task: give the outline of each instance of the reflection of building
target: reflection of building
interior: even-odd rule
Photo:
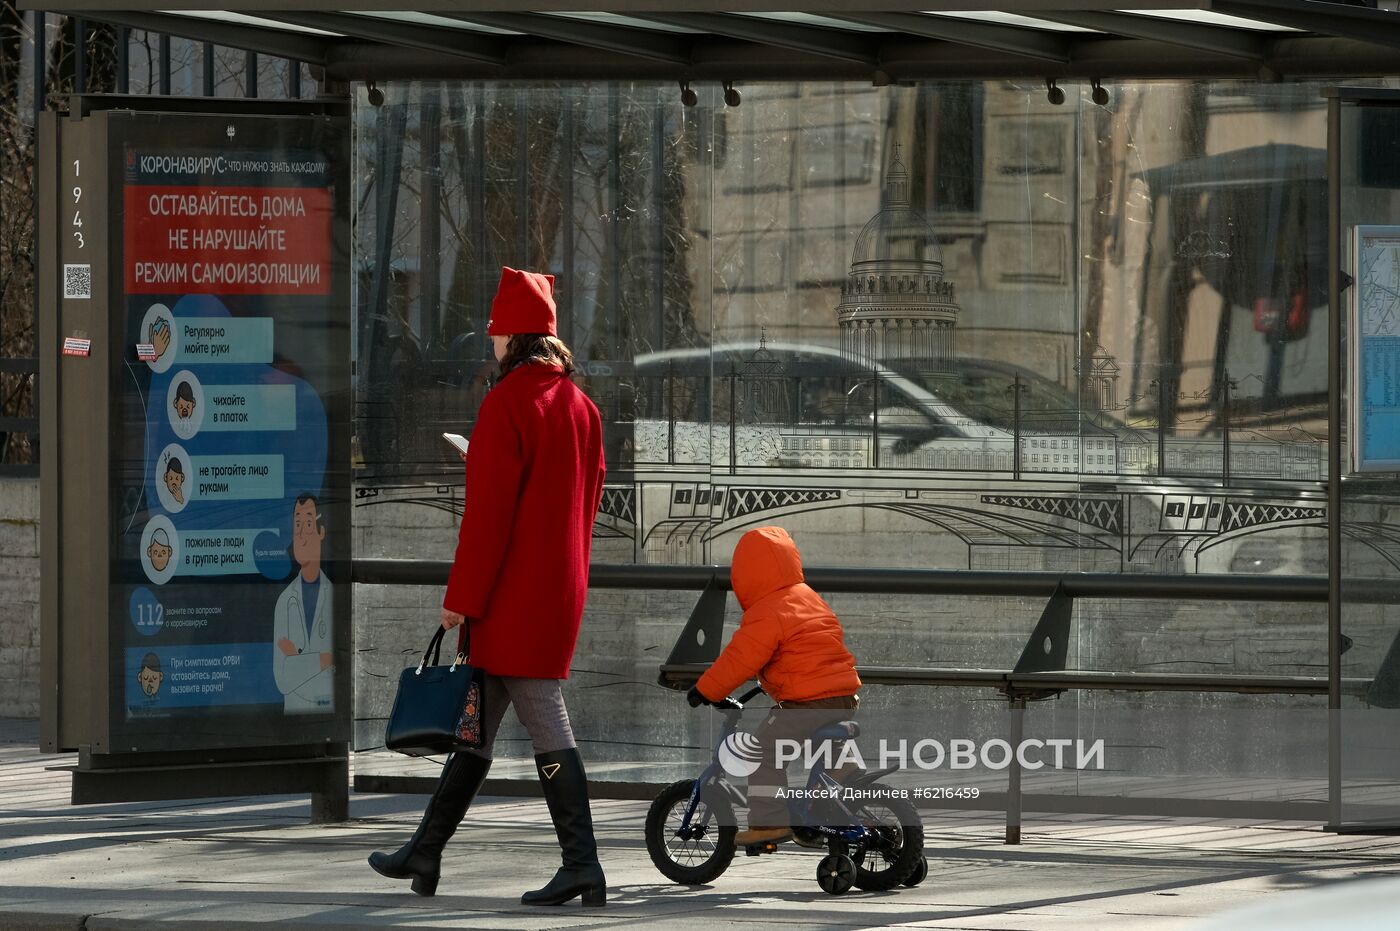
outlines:
[[[1097,344],[1087,367],[1076,363],[1076,369],[1079,373],[1087,407],[1101,411],[1118,410],[1116,390],[1121,371],[1115,359],[1101,345]]]
[[[868,363],[883,359],[910,359],[921,371],[948,372],[955,357],[954,330],[959,312],[952,283],[944,280],[944,269],[934,232],[923,214],[913,208],[909,193],[909,175],[896,153],[888,173],[882,209],[864,226],[856,242],[837,312],[845,352]]]
[[[782,362],[768,349],[766,335],[761,338],[759,347],[743,362],[742,369],[736,373],[740,418],[747,423],[782,423],[791,419],[792,408]]]

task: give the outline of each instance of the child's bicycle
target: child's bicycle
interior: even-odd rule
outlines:
[[[877,780],[898,767],[871,772],[838,783],[819,761],[812,771],[801,799],[788,798],[795,841],[802,846],[829,850],[817,868],[817,883],[827,894],[842,895],[854,886],[871,892],[916,886],[927,877],[928,865],[923,852],[923,826],[917,811],[909,801],[895,797]],[[744,704],[762,692],[759,686],[736,699],[726,698],[713,706],[724,712],[725,723],[716,746],[714,759],[696,780],[681,780],[665,788],[652,803],[646,821],[646,843],[651,859],[662,874],[679,884],[708,884],[726,871],[736,852],[735,808],[746,807],[746,796],[727,780],[718,755],[725,741],[736,733]],[[848,720],[816,731],[811,740],[845,740],[859,736],[855,722]],[[770,842],[745,848],[748,856],[777,852],[777,845]],[[854,789],[849,800],[841,797]]]

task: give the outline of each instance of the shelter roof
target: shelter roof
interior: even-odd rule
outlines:
[[[824,0],[775,11],[770,0],[531,0],[528,13],[506,0],[416,0],[408,10],[382,11],[382,0],[281,0],[274,9],[261,0],[26,0],[20,5],[310,62],[340,80],[440,79],[541,80],[855,80],[882,83],[939,79],[1129,79],[1230,77],[1261,80],[1380,76],[1396,73],[1395,53],[1400,47],[1400,13],[1334,0],[1020,0],[996,3],[973,0]]]

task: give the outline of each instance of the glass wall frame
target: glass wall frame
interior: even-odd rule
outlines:
[[[1056,108],[1036,82],[988,81],[888,87],[818,83],[744,86],[741,106],[725,107],[716,88],[685,109],[670,85],[392,84],[384,108],[360,107],[359,552],[365,556],[451,558],[460,506],[460,467],[437,434],[466,431],[494,373],[481,336],[501,263],[558,275],[561,331],[579,357],[579,380],[604,413],[609,479],[595,533],[595,562],[724,565],[743,530],[768,522],[789,527],[812,565],[1299,576],[1325,573],[1327,459],[1325,113],[1317,84],[1151,82],[1116,86],[1108,106],[1092,104],[1087,87]],[[1327,664],[1325,615],[1319,606],[1122,600],[1077,604],[1070,666],[1092,671],[1320,675]],[[1014,661],[1042,606],[1023,599],[949,600],[832,597],[862,664],[1002,667]],[[682,594],[592,592],[575,690],[619,702],[649,724],[623,741],[631,747],[704,744],[652,684],[691,600]],[[1204,696],[1066,698],[1081,713],[1181,714],[1321,707],[1315,699]],[[434,604],[431,589],[406,596],[374,592],[363,629],[391,669],[398,627]],[[921,701],[948,714],[968,696],[934,689]],[[1228,726],[1181,738],[1228,742]],[[1310,799],[1326,795],[1315,771],[1305,779]],[[1237,765],[1267,771],[1264,750]],[[401,129],[402,153],[385,145]]]

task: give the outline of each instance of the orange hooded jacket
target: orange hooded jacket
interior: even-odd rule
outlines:
[[[855,694],[861,686],[852,653],[845,647],[842,627],[828,604],[805,583],[799,551],[789,534],[781,527],[764,527],[747,532],[736,545],[731,568],[731,585],[744,612],[738,629],[713,665],[699,680],[696,687],[708,700],[718,701],[755,676],[775,701],[799,702]]]

